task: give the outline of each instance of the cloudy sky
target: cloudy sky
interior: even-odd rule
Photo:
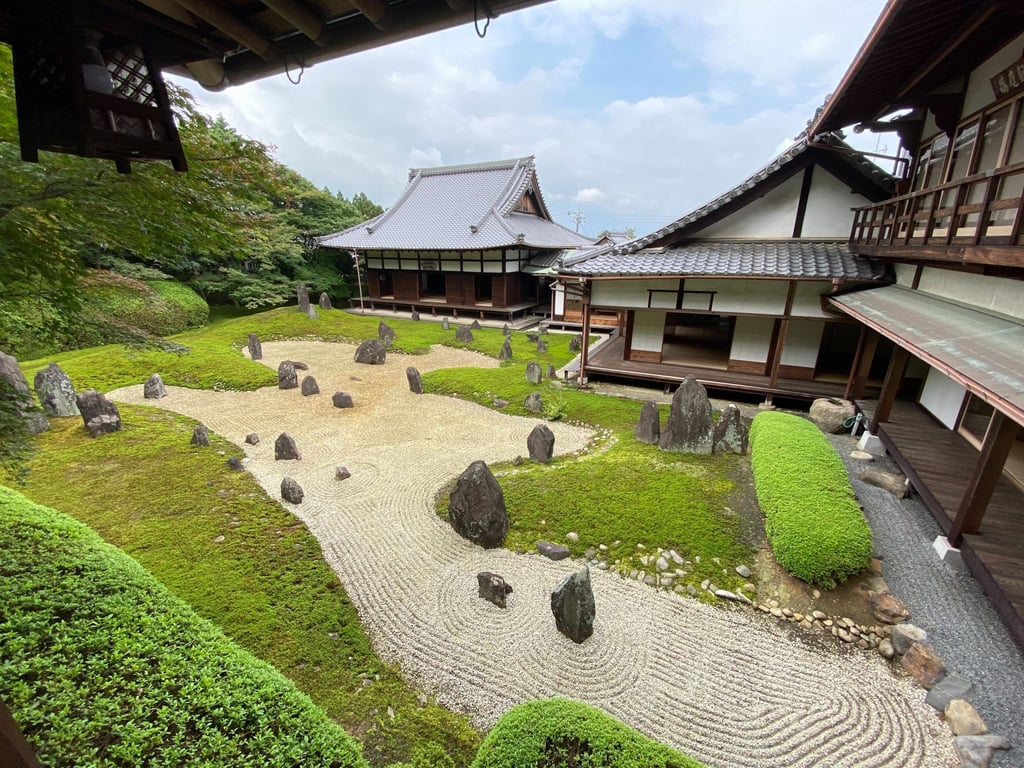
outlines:
[[[642,235],[678,218],[744,179],[788,144],[839,81],[884,6],[884,0],[771,0],[557,0],[495,19],[481,41],[471,25],[316,65],[304,72],[298,86],[281,75],[214,94],[183,80],[207,112],[223,115],[241,133],[275,146],[277,158],[321,186],[351,196],[360,191],[387,208],[403,190],[409,168],[477,162],[535,155],[542,192],[557,222],[575,229],[574,210],[584,213],[580,231],[594,236],[603,230],[633,228]]]

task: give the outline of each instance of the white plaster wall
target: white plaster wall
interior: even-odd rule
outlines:
[[[821,308],[821,296],[831,290],[831,281],[799,281],[796,287],[791,315],[797,317],[819,318],[832,317]]]
[[[922,273],[919,289],[926,292],[986,310],[999,313],[1024,320],[1024,282],[1014,280],[943,269],[925,268]]]
[[[501,273],[503,268],[500,261],[494,262],[496,261],[485,260],[483,263],[483,271],[487,273]],[[474,268],[466,271],[477,271],[480,267],[474,263]]]
[[[966,392],[965,388],[960,385],[934,368],[929,368],[919,400],[920,404],[936,417],[941,423],[951,429],[955,427],[958,414]]]
[[[913,280],[916,273],[916,266],[902,263],[897,263],[893,265],[897,284],[909,287],[913,285]]]
[[[851,208],[869,205],[870,201],[861,195],[853,193],[850,188],[822,167],[815,166],[801,233],[801,237],[806,238],[839,239],[846,240],[849,236],[852,219]]]
[[[969,78],[967,91],[961,116],[966,116],[978,111],[996,100],[990,81],[991,77],[1019,59],[1024,45],[1024,33],[993,55],[972,72]]]
[[[797,173],[774,189],[723,219],[695,233],[696,238],[787,238],[792,236],[799,195],[802,184],[802,173]]]
[[[557,315],[563,315],[565,310],[565,294],[563,289],[560,284],[555,284],[552,288],[552,293],[554,304],[553,312]]]
[[[766,362],[770,345],[773,320],[765,318],[747,317],[737,317],[730,352],[730,360],[761,362]]]
[[[684,287],[686,291],[715,291],[713,312],[717,314],[761,314],[780,315],[784,312],[788,286],[788,281],[768,280],[719,278],[717,279],[687,279]],[[694,296],[688,303],[699,304],[706,309],[706,296]]]
[[[795,319],[789,321],[784,342],[780,364],[813,369],[816,365],[824,326],[823,321]]]
[[[595,280],[592,285],[592,304],[599,306],[608,306],[646,309],[648,305],[648,289],[670,291],[670,293],[653,294],[652,306],[675,308],[679,279],[642,279],[640,280]]]
[[[664,339],[665,313],[652,311],[637,311],[634,316],[633,333],[631,343],[631,350],[661,352]]]
[[[461,271],[461,263],[457,261],[446,260],[441,262],[441,271],[452,272],[457,272]]]

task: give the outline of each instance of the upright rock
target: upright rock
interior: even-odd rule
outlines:
[[[524,403],[524,408],[531,413],[541,413],[543,410],[543,403],[541,395],[537,392],[533,392],[526,397]]]
[[[96,437],[121,430],[121,420],[117,406],[96,390],[88,390],[77,395],[76,402],[83,419],[85,425],[91,436]]]
[[[144,384],[144,399],[161,399],[167,396],[167,391],[161,376],[155,372],[147,380]]]
[[[721,414],[713,429],[712,438],[712,449],[714,453],[747,454],[749,439],[749,431],[738,406],[734,404],[728,404]]]
[[[278,368],[278,388],[284,390],[298,387],[298,378],[294,364],[289,361],[283,361]]]
[[[307,315],[310,320],[318,320],[319,315],[318,310],[316,306],[311,304],[307,311]]]
[[[547,377],[550,379],[557,379],[557,372],[553,364],[547,364]]]
[[[444,330],[448,330],[450,329],[450,325],[449,321],[447,317],[443,317],[441,323],[441,329]]]
[[[412,321],[419,321],[420,319],[420,314],[417,310],[413,309],[411,313],[410,318]]]
[[[546,354],[548,351],[548,347],[546,341],[543,339],[538,338],[538,340],[536,343],[536,350],[538,354]]]
[[[312,375],[308,375],[303,378],[301,385],[301,394],[304,396],[318,395],[320,392],[318,385],[315,379]]]
[[[511,360],[513,355],[509,337],[505,336],[503,343],[498,355],[499,361],[506,361]]]
[[[505,337],[509,337],[512,335],[512,331],[507,323],[506,322],[503,326],[502,332]]]
[[[257,334],[251,332],[248,336],[248,348],[250,355],[250,359],[254,361],[261,360],[263,356],[261,343]]]
[[[508,532],[509,523],[502,490],[485,462],[478,460],[472,463],[459,477],[450,496],[449,511],[449,521],[458,534],[487,549],[500,546]]]
[[[260,443],[260,439],[258,433],[248,433],[244,439],[245,443],[252,445],[256,445]]]
[[[635,432],[635,436],[638,441],[650,444],[658,444],[660,439],[660,417],[658,404],[654,401],[649,400],[644,402],[636,428]]]
[[[490,572],[481,572],[477,574],[478,588],[478,596],[487,600],[500,608],[506,608],[506,601],[507,595],[512,593],[513,589],[500,575]]]
[[[542,380],[542,371],[539,363],[535,361],[532,361],[527,364],[525,373],[527,381],[533,384],[540,384]]]
[[[416,394],[423,394],[423,387],[420,373],[416,367],[408,367],[406,370],[407,379],[410,391]]]
[[[475,320],[471,323],[470,328],[472,330],[480,330],[481,326],[478,320]]]
[[[333,308],[332,303],[330,298],[326,292],[321,292],[319,299],[319,304],[320,308],[325,310],[329,310]]]
[[[49,423],[45,415],[34,410],[34,403],[29,385],[16,360],[13,356],[0,352],[0,378],[4,379],[13,391],[13,395],[18,401],[18,406],[28,431],[33,434],[38,434],[49,429]]]
[[[582,342],[582,337],[579,333],[570,340],[568,348],[570,352],[578,352],[581,350]]]
[[[287,433],[281,433],[275,441],[275,460],[301,460],[301,454],[298,449],[294,439]]]
[[[705,388],[692,375],[686,377],[674,394],[668,419],[665,428],[661,434],[659,445],[662,450],[698,454],[710,454],[712,449],[712,410]]]
[[[305,314],[308,314],[310,306],[310,302],[308,292],[308,290],[304,284],[300,283],[296,289],[297,301],[299,310]]]
[[[282,479],[281,488],[281,495],[284,500],[294,504],[299,504],[303,501],[304,494],[303,490],[297,481],[290,477],[286,477]]]
[[[339,391],[334,393],[331,400],[335,408],[351,408],[354,406],[352,397],[350,393],[342,392]]]
[[[394,329],[381,319],[378,325],[378,338],[385,347],[391,347],[396,335]]]
[[[455,333],[456,340],[465,343],[471,343],[474,339],[473,335],[469,327],[458,325],[456,325],[456,335]]]
[[[194,427],[190,441],[190,445],[202,447],[210,447],[209,430],[205,425],[200,424],[195,426]]]
[[[552,459],[555,440],[554,434],[546,424],[539,424],[533,428],[527,439],[527,445],[530,458],[534,461],[541,463],[549,463]]]
[[[809,417],[814,422],[826,433],[839,433],[844,431],[844,424],[847,419],[855,416],[856,412],[854,404],[849,401],[837,398],[820,398],[813,401],[809,411]]]
[[[64,371],[55,363],[51,362],[46,368],[37,372],[33,383],[36,394],[46,416],[61,417],[79,416],[79,411],[76,401],[76,392],[70,379]]]
[[[354,358],[356,363],[371,365],[383,365],[386,361],[386,352],[385,345],[379,340],[375,339],[371,339],[362,342],[357,348]]]
[[[566,577],[551,594],[551,609],[555,618],[558,631],[576,643],[582,643],[592,635],[596,608],[588,566]]]

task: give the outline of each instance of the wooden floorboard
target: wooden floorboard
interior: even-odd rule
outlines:
[[[916,403],[896,401],[889,421],[880,425],[879,436],[908,476],[942,529],[948,532],[964,491],[979,459],[979,451],[960,435],[941,424]],[[998,481],[978,534],[964,536],[962,547],[967,562],[1020,645],[1024,648],[1024,492],[1005,476]],[[858,404],[869,418],[874,412],[874,401],[866,401]]]

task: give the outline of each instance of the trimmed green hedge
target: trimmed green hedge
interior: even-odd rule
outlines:
[[[471,768],[569,768],[576,766],[591,768],[702,768],[702,764],[683,754],[645,736],[592,706],[564,699],[558,698],[524,703],[515,707],[503,716],[484,741]]]
[[[80,523],[0,486],[0,692],[44,766],[295,766],[366,767],[357,744],[277,671],[240,648],[163,587],[135,561]]]
[[[766,532],[777,560],[784,569],[801,580],[828,590],[869,566],[873,550],[871,531],[855,498],[842,459],[818,427],[797,415],[768,411],[756,415],[750,430],[751,458],[757,498],[766,518]]]

